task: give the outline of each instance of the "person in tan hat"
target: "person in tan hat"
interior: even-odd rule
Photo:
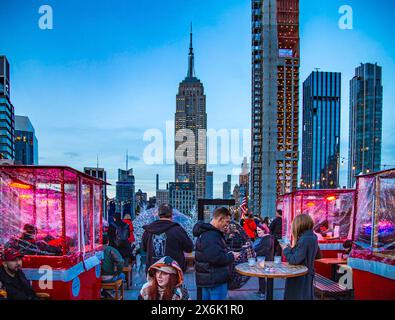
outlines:
[[[168,256],[165,256],[149,267],[147,275],[147,283],[143,285],[138,298],[140,300],[190,300],[188,290],[183,285],[183,271],[175,260]]]

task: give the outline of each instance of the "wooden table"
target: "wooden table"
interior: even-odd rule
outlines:
[[[299,277],[307,274],[309,269],[305,266],[297,265],[291,265],[285,262],[277,263],[267,261],[264,268],[259,267],[257,264],[252,267],[247,263],[240,264],[235,267],[235,270],[239,273],[246,276],[253,277],[263,278],[267,278],[266,297],[267,300],[273,300],[273,279],[278,278],[288,278]]]
[[[333,281],[337,281],[336,277],[337,273],[336,270],[336,266],[342,264],[347,264],[347,259],[331,258],[325,258],[321,259],[317,259],[316,262],[319,262],[331,266],[331,276]]]

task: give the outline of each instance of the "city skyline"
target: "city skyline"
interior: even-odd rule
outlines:
[[[118,32],[110,49],[99,44],[90,49],[96,26],[89,17],[84,17],[84,10],[89,4],[76,4],[77,10],[71,10],[54,2],[55,24],[53,31],[41,31],[36,26],[37,8],[29,5],[18,8],[18,1],[7,2],[0,15],[0,27],[10,30],[2,39],[0,54],[6,55],[11,65],[11,99],[17,114],[28,115],[34,125],[40,144],[40,164],[67,164],[81,170],[86,166],[95,166],[98,153],[100,166],[108,170],[108,178],[114,195],[117,169],[123,167],[125,149],[134,150],[129,160],[136,177],[136,187],[146,191],[151,195],[155,195],[155,173],[161,174],[161,184],[171,181],[174,174],[173,165],[151,166],[142,163],[142,151],[146,143],[141,139],[146,128],[164,128],[164,119],[171,120],[173,112],[175,87],[185,71],[185,51],[188,41],[187,32],[190,20],[194,21],[199,58],[198,77],[204,79],[207,98],[208,128],[250,128],[250,26],[250,1],[216,1],[210,14],[205,13],[208,2],[194,2],[183,8],[176,0],[173,9],[183,12],[195,12],[176,17],[173,25],[170,29],[156,13],[158,20],[143,33],[151,34],[153,38],[141,45],[143,36],[132,32],[138,26],[132,22],[137,10],[144,10],[144,4],[137,4],[132,8],[116,1],[114,16],[109,16],[110,31],[104,32],[105,39],[124,25],[127,32]],[[316,4],[312,1],[304,1],[300,9],[301,31],[301,81],[317,67],[325,71],[343,72],[342,93],[341,156],[347,158],[348,142],[349,82],[352,78],[356,66],[363,62],[377,63],[383,67],[384,107],[382,164],[394,164],[395,145],[390,138],[395,131],[390,119],[395,115],[391,108],[395,92],[390,81],[395,75],[394,46],[385,41],[394,29],[390,20],[381,13],[373,16],[367,1],[351,1],[355,16],[353,30],[340,30],[337,25],[339,4],[332,0],[329,4]],[[215,172],[214,197],[219,197],[226,175],[235,165],[208,166],[207,170]],[[154,84],[157,95],[146,105],[143,97]],[[341,170],[341,185],[347,185],[347,163]],[[104,13],[105,6],[97,5],[96,18]],[[158,114],[155,119],[144,113],[148,108]],[[63,39],[70,39],[70,50],[64,50]],[[90,40],[78,50],[70,51],[91,36]],[[65,21],[74,16],[74,24],[70,29]],[[165,10],[165,20],[174,15]],[[155,33],[162,22],[164,31]],[[121,14],[121,10],[127,10],[131,17]],[[330,51],[334,44],[342,50]],[[214,56],[227,58],[209,61]],[[80,33],[74,29],[85,25]],[[393,4],[389,3],[386,11],[392,8]],[[137,18],[138,23],[149,24]],[[238,113],[224,111],[230,108]],[[108,109],[118,111],[109,114]],[[119,17],[118,25],[113,21]],[[84,93],[80,88],[83,82]],[[27,38],[25,43],[20,39]]]

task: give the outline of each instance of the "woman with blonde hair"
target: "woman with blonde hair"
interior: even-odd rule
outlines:
[[[311,217],[305,214],[302,214],[295,217],[292,223],[291,230],[292,234],[291,247],[282,243],[283,253],[288,263],[292,265],[305,265],[308,269],[308,273],[302,277],[290,278],[286,280],[284,300],[314,300],[313,281],[315,273],[314,266],[314,261],[319,251],[317,236],[313,232],[314,223]]]

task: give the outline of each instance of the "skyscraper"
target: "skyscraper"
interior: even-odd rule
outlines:
[[[118,180],[116,183],[116,190],[117,210],[121,212],[121,210],[123,215],[129,213],[134,219],[135,209],[135,178],[133,174],[133,169],[123,170],[118,168]]]
[[[213,199],[213,173],[212,171],[208,171],[206,177],[206,199]]]
[[[10,97],[10,66],[8,61],[5,56],[0,56],[0,159],[15,160],[15,123],[14,108],[11,102]]]
[[[15,115],[15,164],[32,165],[38,165],[38,141],[35,135],[35,130],[28,117]]]
[[[341,73],[327,72],[318,72],[312,72],[303,84],[303,133],[302,156],[302,166],[301,187],[308,189],[334,189],[339,187],[340,134],[341,104]]]
[[[167,189],[160,189],[156,190],[156,204],[158,207],[163,204],[169,204],[169,190]]]
[[[249,172],[247,160],[247,157],[245,157],[241,166],[241,172],[239,176],[239,182],[240,192],[240,196],[243,198],[247,196],[248,196],[249,188]]]
[[[227,175],[227,181],[223,182],[223,199],[231,199],[231,175]]]
[[[265,216],[274,216],[277,196],[295,190],[297,186],[298,158],[298,131],[299,95],[299,70],[300,60],[299,37],[299,0],[252,0],[252,122],[251,163],[251,202],[253,213]]]
[[[191,211],[196,205],[195,191],[195,187],[194,183],[190,182],[169,182],[169,202],[172,207],[178,209],[182,213],[189,215]]]
[[[206,98],[203,85],[200,80],[196,78],[194,68],[194,54],[192,40],[192,29],[190,35],[190,43],[188,65],[188,70],[186,78],[180,83],[176,100],[175,127],[175,182],[190,182],[194,185],[196,200],[200,198],[205,198],[206,184],[206,133],[207,127]]]
[[[103,210],[103,217],[108,220],[107,203],[107,179],[106,172],[104,168],[99,168],[98,166],[96,167],[84,167],[84,173],[101,180],[105,182],[103,186],[103,202],[102,206]]]
[[[348,187],[353,187],[356,175],[368,173],[381,170],[382,127],[383,96],[382,75],[382,68],[376,64],[366,63],[356,68],[355,72],[355,76],[350,82],[350,118],[349,126],[350,130],[349,139],[349,158],[348,181]]]

